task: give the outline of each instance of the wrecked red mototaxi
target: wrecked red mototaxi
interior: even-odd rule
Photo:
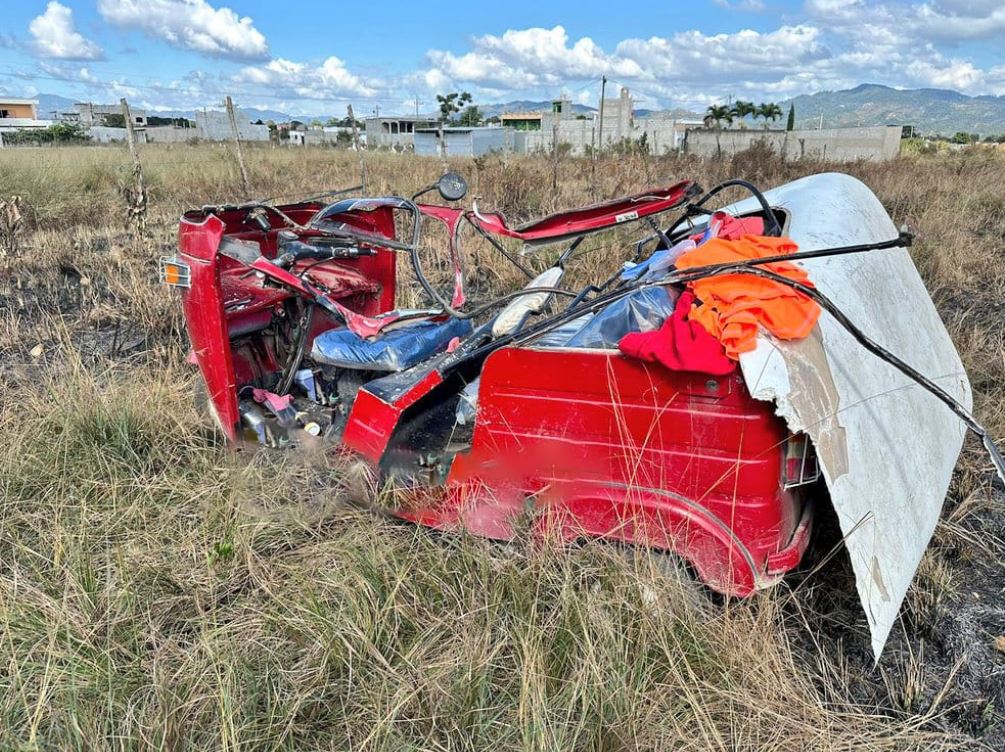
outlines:
[[[361,456],[404,492],[394,514],[423,525],[507,540],[527,525],[533,534],[604,538],[671,550],[687,560],[711,589],[741,597],[770,585],[801,563],[820,505],[833,505],[847,543],[878,655],[934,526],[967,428],[979,434],[1001,467],[994,445],[970,415],[970,388],[960,360],[905,249],[911,236],[898,232],[874,195],[858,181],[838,173],[813,176],[763,193],[745,181],[730,181],[707,192],[687,181],[512,227],[501,213],[458,206],[467,186],[450,172],[435,185],[448,206],[399,197],[202,207],[182,217],[177,256],[162,260],[162,281],[180,288],[193,354],[208,391],[210,410],[228,439],[278,447],[320,442]],[[525,288],[477,305],[466,300],[459,244],[463,233],[477,233],[531,277]],[[578,290],[561,284],[585,235],[625,226],[639,226],[639,241],[627,250],[624,270]],[[427,222],[446,228],[454,289],[436,290],[423,269],[419,249]],[[431,308],[406,311],[395,306],[399,256],[406,256]],[[534,276],[511,249],[514,240],[556,260]],[[716,210],[713,199],[726,187],[748,190],[752,198]]]

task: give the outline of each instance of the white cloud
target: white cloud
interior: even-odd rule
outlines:
[[[508,30],[502,36],[486,35],[474,39],[472,51],[461,55],[433,49],[427,55],[436,79],[447,79],[461,83],[508,89],[529,88],[541,86],[559,86],[565,80],[586,80],[604,75],[632,78],[642,75],[643,69],[633,61],[606,54],[591,38],[583,37],[571,44],[564,26],[556,26],[550,29],[535,27],[519,30]]]
[[[103,58],[103,51],[99,46],[76,31],[71,9],[54,0],[49,2],[44,13],[33,19],[28,26],[33,39],[33,47],[38,55],[45,58],[75,60],[95,60]]]
[[[757,88],[748,81],[773,82],[790,75],[792,71],[817,68],[833,55],[823,42],[823,32],[812,24],[782,26],[768,33],[749,30],[710,35],[697,31],[681,32],[668,37],[623,40],[609,53],[587,37],[572,41],[563,27],[510,30],[500,35],[487,35],[475,38],[468,52],[429,51],[427,58],[432,67],[411,79],[417,85],[425,84],[430,91],[442,91],[449,88],[470,88],[477,97],[524,95],[531,90],[550,97],[567,83],[588,82],[605,74],[614,83],[630,86],[639,99],[651,98],[677,106],[721,97],[732,89]],[[593,102],[597,94],[593,90],[577,98]]]
[[[98,0],[98,10],[108,22],[121,28],[136,29],[175,46],[212,56],[241,60],[257,60],[268,58],[269,48],[264,35],[256,29],[251,18],[239,16],[228,7],[213,8],[206,0]]]
[[[949,2],[943,1],[923,4],[916,9],[911,20],[917,31],[927,39],[976,39],[990,37],[1005,32],[1005,6],[1000,3],[982,2]]]
[[[618,44],[616,53],[623,58],[632,60],[646,72],[641,78],[653,78],[663,81],[687,81],[711,84],[739,79],[747,75],[765,79],[789,72],[796,67],[807,67],[831,55],[821,41],[821,30],[809,25],[781,26],[772,32],[743,30],[730,34],[706,35],[698,31],[680,32],[668,38],[628,39]]]
[[[965,40],[986,38],[1005,32],[1005,5],[999,0],[933,0],[921,3],[885,2],[868,3],[863,0],[806,0],[805,9],[810,18],[827,23],[830,28],[838,27],[849,33],[854,32],[859,42],[863,42],[863,31],[872,34],[879,33],[903,43],[922,44],[938,40]]]
[[[766,11],[766,6],[763,0],[712,0],[714,4],[729,11],[738,12],[760,13]]]
[[[355,96],[370,97],[378,93],[376,86],[368,84],[347,69],[343,61],[331,55],[319,66],[282,59],[275,59],[262,66],[247,66],[235,77],[235,81],[264,86],[281,95],[290,95],[311,99],[343,99]]]

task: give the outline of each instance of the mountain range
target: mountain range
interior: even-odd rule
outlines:
[[[936,89],[897,89],[877,84],[863,84],[851,89],[819,92],[778,102],[786,114],[791,103],[795,107],[797,127],[816,127],[821,123],[826,127],[893,124],[914,126],[919,133],[951,135],[958,131],[987,135],[1005,133],[1005,96],[969,96],[952,90]],[[287,121],[293,119],[308,121],[319,119],[324,123],[329,117],[342,118],[343,112],[316,115],[246,107],[242,110],[253,120]],[[551,101],[516,100],[503,103],[478,103],[483,116],[490,117],[510,111],[551,110]],[[39,94],[39,117],[50,118],[53,111],[72,111],[74,100],[51,94]],[[195,110],[168,110],[146,113],[165,117],[195,117]],[[573,110],[579,115],[597,111],[592,107],[574,103]],[[670,111],[678,117],[701,117],[698,113],[678,109]],[[653,110],[636,110],[636,116],[643,117]]]
[[[1005,133],[1005,97],[988,95],[970,96],[952,90],[938,89],[898,89],[876,84],[862,84],[852,89],[798,96],[782,104],[786,113],[789,103],[794,104],[797,124],[801,127],[814,127],[822,121],[824,125],[834,127],[883,124],[912,125],[919,133],[951,135],[959,131],[984,135]]]

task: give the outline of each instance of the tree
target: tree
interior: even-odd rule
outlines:
[[[790,106],[787,118],[786,129],[788,131],[794,130],[795,124],[795,116],[794,103],[790,103]]]
[[[767,130],[769,119],[772,123],[782,116],[781,108],[775,103],[761,103],[756,109],[756,117],[760,117],[764,119],[764,126]]]
[[[707,108],[706,117],[715,122],[716,128],[720,128],[724,120],[727,124],[732,123],[733,114],[729,107],[722,105],[712,105]]]
[[[353,125],[353,121],[348,116],[341,118],[329,117],[326,123],[327,126],[332,127],[336,127],[351,128]],[[362,129],[364,128],[364,123],[356,118],[355,124],[357,128]]]
[[[458,119],[458,121],[461,125],[469,127],[476,127],[482,123],[482,115],[478,107],[473,105],[469,105],[461,113]]]
[[[178,117],[178,118],[155,116],[152,115],[147,117],[147,123],[148,127],[163,126],[174,126],[182,128],[190,128],[194,127],[193,122],[185,118]]]
[[[751,102],[741,100],[737,100],[732,108],[731,113],[741,123],[741,127],[744,127],[745,118],[749,115],[754,115],[757,111],[756,106]]]
[[[80,123],[58,122],[44,129],[26,130],[6,133],[2,136],[5,144],[55,144],[80,143],[89,141],[90,137]]]
[[[466,92],[454,92],[444,95],[437,95],[436,99],[439,107],[441,123],[449,122],[455,114],[461,111],[464,106],[472,102],[472,97],[470,93]]]
[[[962,144],[964,145],[972,143],[972,134],[964,132],[956,132],[950,140],[955,144]]]

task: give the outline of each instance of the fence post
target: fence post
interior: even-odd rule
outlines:
[[[127,203],[127,216],[134,226],[137,233],[142,236],[146,231],[145,221],[146,217],[147,197],[142,166],[137,146],[135,132],[130,108],[126,99],[122,98],[120,103],[124,119],[128,146],[133,163],[133,172],[134,188],[123,187],[123,194]]]
[[[552,128],[552,136],[553,140],[552,149],[553,170],[552,181],[552,196],[553,200],[557,196],[558,186],[559,150],[559,121],[556,116]]]
[[[357,126],[352,105],[350,103],[347,107],[347,113],[351,123],[354,148],[356,149],[359,161],[360,178],[362,189],[362,193],[366,195],[366,174],[363,153],[360,144]]]
[[[438,127],[439,151],[441,160],[442,172],[445,175],[449,170],[449,165],[447,157],[447,148],[445,140],[445,132],[444,117],[442,115]]]
[[[241,174],[244,197],[248,200],[251,196],[251,191],[250,182],[243,158],[242,148],[232,100],[232,98],[228,95],[225,100],[226,108],[228,115],[240,170]]]

